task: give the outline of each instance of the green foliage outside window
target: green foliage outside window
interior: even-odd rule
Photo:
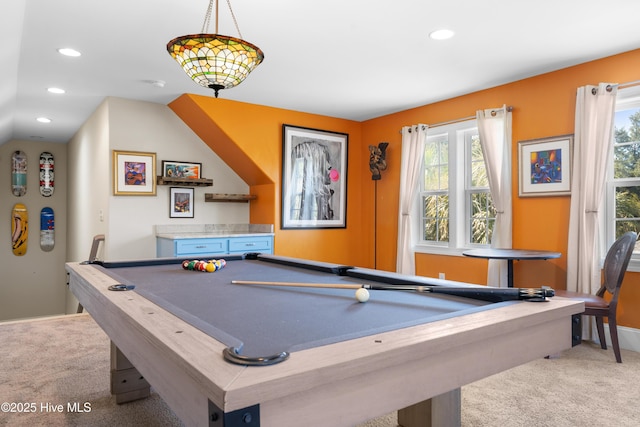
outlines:
[[[491,239],[495,223],[496,211],[489,190],[489,184],[486,167],[478,134],[472,137],[471,150],[471,180],[470,184],[472,189],[481,189],[481,191],[472,193],[470,197],[471,213],[470,229],[471,243],[488,245],[491,243]]]
[[[633,185],[635,181],[640,182],[640,110],[629,116],[629,127],[616,128],[614,132],[614,149],[613,153],[614,179],[621,183],[615,186],[615,239],[619,238],[623,234],[628,231],[640,232],[640,185]],[[631,185],[623,185],[627,183]]]
[[[446,138],[435,138],[426,142],[425,149],[424,163],[423,204],[423,239],[428,241],[441,242],[449,242],[449,198],[447,190],[449,186],[448,141]]]
[[[429,138],[425,146],[424,159],[424,179],[422,189],[423,224],[423,240],[434,242],[449,242],[450,236],[450,207],[448,149],[449,142],[446,136]],[[470,210],[468,217],[468,229],[471,243],[478,244],[490,244],[495,222],[496,213],[490,194],[486,168],[478,134],[474,133],[470,139],[470,165],[464,165],[468,170],[469,177],[466,186],[467,205]]]

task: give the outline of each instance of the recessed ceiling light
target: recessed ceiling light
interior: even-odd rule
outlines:
[[[58,51],[61,54],[67,56],[76,57],[81,56],[81,53],[79,51],[69,48],[59,48]]]
[[[66,91],[64,89],[53,87],[47,88],[48,92],[56,94],[64,94]]]
[[[43,123],[50,123],[52,120],[48,118],[44,117],[40,117],[36,119],[38,122]]]
[[[440,29],[432,32],[429,35],[430,38],[436,40],[444,40],[452,38],[455,34],[452,30],[444,29]]]

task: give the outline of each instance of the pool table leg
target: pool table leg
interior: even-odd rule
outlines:
[[[430,399],[405,408],[398,411],[398,424],[402,427],[457,427],[461,426],[461,388],[450,391],[434,397]]]
[[[148,397],[150,394],[150,385],[112,341],[111,344],[111,394],[115,395],[117,404],[120,404]]]

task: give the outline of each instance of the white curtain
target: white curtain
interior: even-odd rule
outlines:
[[[496,210],[496,220],[491,241],[491,248],[512,248],[512,202],[511,181],[512,177],[511,158],[512,134],[512,115],[505,105],[501,109],[480,110],[476,113],[479,135],[487,172],[491,196]],[[507,287],[507,260],[489,260],[488,266],[487,285],[494,286]]]
[[[617,88],[615,84],[601,83],[597,86],[586,86],[578,88],[576,104],[574,145],[572,166],[570,218],[568,238],[567,269],[567,290],[592,294],[596,292],[601,282],[599,259],[599,217],[602,206],[607,166],[611,153]],[[583,333],[585,338],[591,338],[591,327],[583,323]]]
[[[413,208],[419,185],[418,185],[428,126],[421,124],[403,127],[402,132],[402,147],[400,176],[398,234],[397,252],[396,271],[403,274],[415,274],[415,261],[414,248],[416,240],[416,234],[413,230],[413,224],[417,222],[413,217]]]

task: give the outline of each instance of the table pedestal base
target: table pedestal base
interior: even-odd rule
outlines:
[[[111,394],[115,395],[117,404],[120,404],[149,397],[150,393],[150,385],[138,371],[120,351],[112,341],[111,344]]]
[[[421,402],[398,411],[398,424],[402,427],[457,427],[461,426],[461,389],[458,388],[449,392],[436,396],[431,399]]]

